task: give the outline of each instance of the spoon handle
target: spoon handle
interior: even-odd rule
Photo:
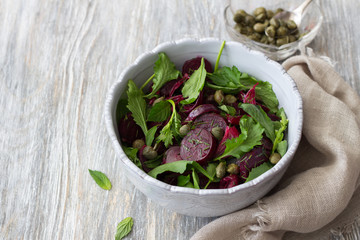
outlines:
[[[296,8],[293,12],[297,15],[301,16],[306,8],[312,1],[313,0],[307,0],[305,1]]]

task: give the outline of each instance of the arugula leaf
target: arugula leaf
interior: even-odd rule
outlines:
[[[192,176],[194,184],[194,188],[199,189],[200,189],[199,183],[199,179],[198,175],[193,167],[192,172]]]
[[[260,124],[261,126],[265,128],[265,132],[266,136],[274,142],[275,138],[275,134],[274,125],[272,121],[262,109],[262,108],[256,105],[250,104],[244,104],[246,103],[242,104],[241,103],[240,108],[241,108]]]
[[[285,112],[283,108],[281,108],[280,110],[279,108],[278,114],[281,118],[280,122],[281,124],[281,125],[280,129],[276,130],[275,131],[275,139],[273,143],[272,153],[274,153],[277,148],[278,148],[278,144],[282,141],[284,136],[283,132],[286,130],[288,122],[288,120],[285,114]],[[285,145],[280,146],[283,148],[284,146]],[[281,150],[283,150],[282,148]]]
[[[187,169],[192,168],[203,174],[210,179],[214,180],[213,179],[206,171],[206,170],[201,167],[198,163],[194,161],[181,160],[179,161],[163,164],[155,168],[148,173],[151,177],[155,178],[160,174],[169,171],[171,172],[183,174]]]
[[[250,181],[258,177],[273,167],[272,163],[266,162],[259,166],[251,169],[251,172],[250,170],[249,175],[246,180],[245,183]]]
[[[152,98],[161,87],[167,82],[172,80],[177,79],[181,72],[177,70],[174,64],[174,62],[173,64],[165,53],[162,52],[158,54],[159,58],[158,59],[155,63],[154,70],[154,78],[152,79],[153,83],[152,88],[152,92],[145,97],[149,98]]]
[[[107,176],[103,173],[102,172],[88,169],[89,172],[91,176],[99,186],[105,190],[110,190],[112,187],[111,183]]]
[[[222,105],[217,108],[219,108],[225,112],[231,115],[232,116],[234,116],[236,113],[236,109],[234,107],[226,105]]]
[[[116,110],[116,120],[118,121],[126,115],[129,111],[130,110],[126,107],[128,103],[128,100],[126,99],[120,99],[118,102]]]
[[[138,157],[137,156],[138,150],[139,149],[130,147],[122,146],[123,149],[125,154],[127,155],[130,160],[132,160],[132,161],[135,165],[141,169],[142,169],[142,166],[140,161]]]
[[[185,175],[187,176],[181,175],[179,177],[178,175],[177,181],[177,185],[180,186],[184,187],[185,186],[190,182],[190,175]]]
[[[233,94],[238,93],[241,89],[242,88],[234,87],[230,87],[220,86],[207,82],[206,81],[205,86],[211,88],[215,90],[221,90],[225,93],[228,93]]]
[[[130,233],[132,229],[133,225],[133,219],[132,217],[128,217],[124,219],[117,225],[117,231],[115,235],[115,240],[120,240],[122,239]]]
[[[154,139],[157,129],[157,126],[153,126],[146,134],[145,137],[146,141],[146,145],[148,146],[152,146],[152,143]]]
[[[239,158],[245,153],[252,149],[256,146],[261,144],[262,135],[264,131],[264,129],[259,123],[255,123],[253,119],[245,115],[240,119],[240,125],[241,133],[238,137],[226,140],[225,145],[226,147],[224,153],[220,156],[215,159],[220,159],[227,156],[233,156]]]
[[[200,67],[196,70],[193,73],[190,77],[184,84],[183,88],[182,89],[182,94],[185,99],[180,102],[180,103],[184,105],[192,103],[198,98],[199,94],[203,88],[205,84],[206,75],[206,71],[204,61],[202,57]]]
[[[149,121],[158,122],[162,122],[168,119],[168,118],[171,114],[171,106],[168,101],[162,101],[157,103],[150,109],[147,120]]]
[[[159,155],[154,159],[145,161],[144,163],[146,166],[147,167],[152,169],[155,168],[161,164],[162,162],[163,155],[161,155],[163,154]]]
[[[244,89],[244,86],[241,84],[240,79],[242,75],[242,73],[234,66],[231,68],[226,66],[217,70],[216,72],[207,74],[208,78],[216,85],[224,87],[227,87],[236,88],[237,90]]]
[[[172,105],[173,111],[169,121],[168,122],[162,129],[157,139],[158,142],[163,141],[166,148],[174,142],[172,140],[174,136],[179,136],[179,129],[181,126],[181,122],[180,117],[176,111],[176,107],[174,101],[169,99],[170,100],[166,100]]]
[[[252,77],[247,77],[249,78],[245,78],[241,79],[241,83],[249,89],[252,88],[257,82],[258,84],[255,90],[255,92],[256,98],[261,100],[272,112],[277,112],[279,103],[277,98],[273,90],[272,91],[272,87],[271,83],[258,80],[256,78]]]
[[[146,103],[144,99],[143,98],[143,92],[139,89],[137,87],[133,81],[129,79],[128,84],[128,88],[127,92],[128,98],[128,103],[127,107],[131,112],[135,122],[140,126],[146,136],[148,131],[146,123]]]
[[[226,42],[224,40],[220,48],[217,58],[214,69],[214,72],[216,72],[218,68],[221,55],[222,55],[222,52],[224,48]]]
[[[287,145],[288,145],[286,140],[282,140],[284,141],[279,142],[277,148],[278,153],[281,155],[282,158],[285,154],[287,150]]]

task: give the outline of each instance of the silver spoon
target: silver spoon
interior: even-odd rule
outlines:
[[[296,23],[297,26],[301,26],[300,25],[302,19],[302,15],[304,11],[307,7],[312,1],[313,0],[306,0],[301,4],[298,7],[292,11],[285,11],[285,10],[279,13],[274,16],[275,19],[280,19],[285,21],[292,20]]]

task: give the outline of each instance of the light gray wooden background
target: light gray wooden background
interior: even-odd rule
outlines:
[[[214,0],[152,0],[77,1],[69,0],[0,0],[0,7],[0,207],[0,239],[113,239],[118,221],[128,216],[134,217],[134,227],[128,239],[188,239],[200,228],[214,219],[183,216],[160,208],[133,187],[129,181],[123,177],[104,125],[103,108],[106,92],[125,67],[132,63],[138,55],[162,42],[187,37],[213,37],[230,40],[224,28],[223,10],[228,1]],[[320,34],[311,45],[316,53],[327,56],[336,62],[335,69],[360,94],[359,56],[360,22],[359,12],[360,4],[359,0],[323,0],[320,4],[323,8],[325,18]],[[97,186],[88,173],[88,168],[102,171],[107,174],[113,185],[112,191],[104,191]]]

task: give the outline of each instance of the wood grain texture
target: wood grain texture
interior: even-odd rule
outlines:
[[[134,227],[128,239],[189,239],[198,229],[214,219],[183,216],[163,209],[135,189],[123,175],[104,126],[103,107],[107,91],[123,69],[134,61],[141,53],[152,49],[162,42],[188,37],[213,37],[230,40],[223,24],[223,11],[227,1],[193,0],[154,0],[90,1],[0,0],[0,164],[0,239],[113,239],[117,223],[124,218],[130,216],[134,217]],[[357,41],[360,37],[359,16],[360,1],[356,0],[320,1],[325,17],[320,34],[310,46],[318,54],[327,56],[336,62],[335,68],[346,81],[360,94],[359,51]],[[89,168],[105,172],[113,184],[112,191],[105,191],[98,187],[88,173]]]

